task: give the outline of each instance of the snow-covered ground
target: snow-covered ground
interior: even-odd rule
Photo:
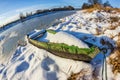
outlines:
[[[82,69],[89,69],[89,74],[85,74],[88,75],[91,77],[93,76],[91,74],[92,70],[92,66],[89,64],[83,62],[70,60],[68,59],[66,59],[55,56],[48,52],[44,50],[40,49],[37,48],[29,44],[25,47],[18,47],[14,55],[12,56],[7,64],[7,66],[1,64],[0,77],[1,80],[31,80],[35,79],[33,80],[57,80],[57,79],[61,80],[65,80],[69,77],[72,72],[78,72]],[[82,68],[81,66],[82,64]]]
[[[101,12],[95,11],[94,11],[90,13],[87,12],[82,10],[83,11],[78,11],[74,14],[64,18],[59,19],[59,24],[51,26],[49,26],[49,29],[51,29],[55,30],[59,32],[64,31],[63,34],[64,32],[68,38],[69,33],[76,41],[76,38],[81,40],[79,41],[81,41],[90,43],[100,48],[101,49],[105,49],[107,50],[103,50],[90,62],[92,63],[87,63],[80,61],[76,61],[68,59],[61,58],[54,55],[42,49],[38,49],[38,48],[28,43],[26,43],[28,44],[24,47],[19,46],[14,53],[7,63],[8,64],[1,63],[0,68],[0,79],[3,80],[50,80],[66,80],[71,74],[72,73],[79,73],[78,80],[102,80],[102,76],[103,78],[105,80],[107,75],[107,80],[114,80],[112,79],[118,80],[120,79],[119,74],[118,72],[117,76],[113,74],[111,65],[107,63],[109,55],[114,47],[116,46],[115,43],[115,42],[119,39],[115,37],[118,37],[119,31],[119,25],[115,22],[112,24],[118,26],[114,29],[110,29],[111,24],[110,23],[110,18],[111,16],[115,16],[117,17],[119,16],[115,14],[120,14],[118,13],[114,14],[102,11]],[[106,60],[107,66],[105,64],[104,68],[103,75],[102,74],[103,64],[103,60],[104,56],[103,54],[104,52],[107,57],[107,62]],[[17,34],[15,35],[14,36],[15,32],[11,32],[8,34],[12,34],[8,36],[11,37],[13,37],[21,34]],[[4,42],[4,36],[1,36],[0,40],[2,45]],[[59,38],[62,43],[62,38],[61,40],[58,36],[60,36],[56,34],[57,36],[54,41],[60,41],[58,40]],[[17,27],[18,32],[21,29]],[[77,41],[73,44],[77,44],[79,42]],[[81,46],[85,46],[83,43]],[[66,44],[70,44],[72,43],[68,43]],[[120,20],[118,21],[119,23],[120,21]],[[64,38],[63,41],[65,40]]]

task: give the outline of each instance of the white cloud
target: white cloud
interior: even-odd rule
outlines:
[[[14,11],[10,11],[6,13],[0,15],[0,24],[1,26],[6,24],[7,23],[8,23],[17,19],[17,17],[18,13],[17,13],[13,10]]]
[[[7,12],[3,14],[0,14],[0,24],[1,26],[12,21],[19,19],[19,16],[20,12],[24,13],[28,12],[32,12],[38,9],[42,9],[49,8],[44,5],[34,5],[36,6],[31,6],[27,7],[14,10]]]
[[[43,4],[41,5],[36,5],[23,8],[17,9],[16,12],[29,12],[34,11],[40,9],[45,9],[49,7]]]
[[[5,24],[15,20],[19,18],[19,14],[22,12],[24,15],[26,12],[30,13],[28,12],[33,12],[39,9],[46,9],[50,8],[48,9],[55,7],[56,6],[57,7],[60,5],[56,4],[52,4],[47,3],[43,4],[31,6],[26,7],[14,10],[7,12],[3,14],[0,14],[0,24],[1,26]]]

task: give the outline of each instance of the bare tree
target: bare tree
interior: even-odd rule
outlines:
[[[106,6],[110,6],[111,8],[111,5],[108,0],[104,3],[105,8]]]
[[[23,19],[24,17],[23,13],[20,13],[19,15],[20,19]]]
[[[88,0],[88,3],[93,4],[91,5],[96,4],[102,4],[102,0]]]
[[[19,16],[21,21],[23,22],[25,17],[22,12],[21,14],[20,12]]]

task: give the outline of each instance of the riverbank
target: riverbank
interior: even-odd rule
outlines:
[[[22,23],[28,20],[32,19],[37,17],[45,16],[45,15],[53,14],[58,12],[62,12],[62,11],[45,11],[45,12],[41,12],[41,13],[34,14],[23,18],[23,19],[20,19],[18,15],[18,19],[14,21],[14,19],[13,19],[13,22],[9,23],[1,27],[0,27],[0,33],[2,33],[4,31],[20,23]],[[72,11],[72,10],[68,10],[68,11]],[[73,11],[75,11],[74,9]],[[63,12],[64,12],[64,11]]]

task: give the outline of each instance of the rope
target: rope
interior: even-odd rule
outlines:
[[[107,67],[106,58],[105,54],[103,54],[104,56],[103,60],[102,73],[102,80],[104,80],[104,69],[105,71],[105,80],[108,80],[107,75]],[[104,68],[104,66],[105,66],[105,67]]]
[[[103,57],[103,61],[102,72],[102,80],[104,80],[104,59]]]
[[[107,66],[106,57],[104,53],[105,62],[104,60],[105,64],[105,79],[108,80],[107,77]]]

